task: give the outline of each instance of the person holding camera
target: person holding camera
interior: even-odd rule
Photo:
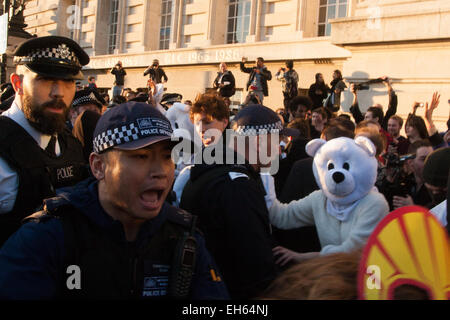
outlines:
[[[243,65],[247,62],[247,58],[243,57],[240,63],[240,70],[245,73],[249,73],[250,75],[246,87],[248,94],[246,100],[250,101],[252,97],[248,97],[255,94],[258,98],[259,104],[262,104],[264,96],[268,96],[268,88],[267,81],[270,81],[272,79],[272,75],[270,71],[264,66],[264,60],[262,57],[258,57],[256,61],[256,66],[249,68],[247,68]]]
[[[392,210],[409,205],[420,205],[425,207],[429,206],[432,200],[424,183],[423,174],[424,163],[427,157],[433,150],[432,146],[429,141],[424,139],[416,141],[409,146],[408,152],[408,156],[399,157],[394,154],[386,154],[387,162],[383,170],[383,176],[376,185],[380,192],[384,194]]]
[[[339,111],[340,107],[340,100],[341,94],[347,87],[344,82],[343,79],[342,74],[340,70],[335,70],[332,75],[333,79],[330,84],[331,86],[330,93],[324,104],[324,105],[330,112],[331,113]]]
[[[404,137],[399,134],[403,124],[403,120],[400,116],[396,115],[392,115],[388,120],[387,125],[387,131],[392,138],[392,143],[388,147],[388,152],[399,153],[397,154],[402,155],[407,154],[409,145],[409,141]]]
[[[144,77],[148,74],[150,75],[150,79],[151,79],[157,84],[161,83],[165,83],[169,80],[163,69],[160,67],[158,59],[154,59],[152,65],[147,68],[144,72]]]
[[[114,75],[115,77],[114,85],[112,89],[113,93],[113,98],[116,96],[121,95],[124,85],[124,80],[126,75],[126,71],[123,69],[121,61],[118,61],[116,65],[110,70],[110,73]]]
[[[231,71],[228,70],[225,62],[221,62],[219,66],[220,71],[218,72],[213,84],[213,87],[217,89],[219,94],[222,98],[228,98],[234,95],[235,93],[235,80],[234,76]]]
[[[291,100],[298,95],[298,85],[299,77],[297,72],[293,68],[293,60],[288,60],[285,62],[286,68],[280,68],[276,74],[276,79],[282,82],[282,90],[284,98],[283,104],[284,102],[285,111],[288,111],[288,106]]]
[[[391,80],[386,76],[376,79],[376,82],[382,81],[387,87],[389,96],[389,100],[388,109],[384,115],[383,108],[380,104],[376,104],[371,107],[379,108],[381,112],[374,111],[374,110],[369,108],[364,116],[360,111],[358,99],[358,91],[362,88],[366,88],[359,85],[351,84],[350,89],[354,96],[354,99],[350,110],[356,123],[358,123],[363,120],[369,120],[373,119],[378,121],[384,131],[387,131],[387,123],[389,119],[392,115],[396,114],[398,102],[397,96],[395,92],[392,87]],[[375,80],[370,81],[375,83]]]

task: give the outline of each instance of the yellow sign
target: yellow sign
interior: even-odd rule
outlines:
[[[435,300],[450,300],[450,248],[447,232],[438,221],[427,209],[417,206],[407,206],[393,211],[380,222],[370,237],[365,248],[362,256],[358,278],[358,291],[360,299],[375,300],[393,300],[395,291],[399,286],[408,285],[419,288],[425,291],[429,298]]]

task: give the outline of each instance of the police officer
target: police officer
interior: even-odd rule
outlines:
[[[63,37],[49,36],[27,40],[18,47],[14,55],[16,70],[11,76],[11,82],[16,93],[11,108],[0,116],[0,190],[0,246],[20,225],[20,221],[26,216],[36,211],[43,199],[55,195],[55,189],[74,184],[87,177],[86,165],[83,159],[82,146],[66,128],[65,122],[70,106],[75,94],[75,79],[82,79],[81,67],[89,62],[89,57],[75,41]]]
[[[169,121],[160,112],[144,103],[129,102],[112,108],[99,119],[94,134],[94,151],[90,156],[90,167],[95,178],[90,178],[64,190],[59,197],[45,200],[45,210],[30,217],[31,221],[27,223],[5,243],[0,252],[0,299],[34,299],[64,297],[99,298],[162,298],[219,299],[228,298],[228,293],[205,246],[203,237],[196,231],[195,218],[189,214],[169,205],[165,200],[171,188],[174,177],[174,164],[171,158],[171,151],[176,142],[171,140],[172,130]]]
[[[218,142],[204,148],[203,156],[215,154],[215,161],[211,164],[196,164],[190,168],[190,177],[184,188],[181,196],[180,207],[199,216],[199,227],[204,233],[207,246],[222,273],[232,299],[246,299],[258,297],[278,273],[272,252],[273,242],[265,197],[265,190],[259,173],[265,164],[257,155],[263,153],[270,157],[269,152],[258,152],[273,146],[279,147],[279,140],[269,138],[271,132],[281,133],[283,129],[281,121],[275,112],[261,105],[252,105],[241,110],[235,117],[233,127],[238,140],[233,149],[228,148],[230,141]],[[263,135],[269,143],[263,147]],[[224,135],[227,141],[231,137],[228,133]],[[242,138],[244,145],[239,146],[239,139]],[[273,156],[278,157],[274,152]]]

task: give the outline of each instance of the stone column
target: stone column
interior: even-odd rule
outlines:
[[[255,42],[256,24],[257,0],[251,0],[250,18],[249,29],[249,33],[246,39],[246,42]]]
[[[118,53],[122,53],[124,50],[125,27],[125,23],[127,11],[127,5],[126,0],[120,0],[119,3],[118,23],[116,49],[115,51]]]
[[[209,0],[208,2],[207,23],[207,29],[205,37],[205,46],[212,45],[212,44],[214,37],[216,17],[216,9],[217,5],[215,0]]]
[[[174,0],[172,4],[172,8],[173,8],[171,15],[172,19],[171,20],[171,33],[170,40],[169,49],[175,49],[179,47],[180,45],[180,36],[179,31],[181,31],[180,27],[182,23],[182,14],[183,0]]]

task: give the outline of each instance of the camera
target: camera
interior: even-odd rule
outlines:
[[[383,156],[386,160],[386,168],[391,169],[392,173],[392,177],[393,181],[391,183],[387,188],[386,193],[386,199],[388,200],[391,210],[393,210],[393,204],[392,202],[393,196],[400,196],[404,197],[409,194],[412,187],[415,183],[414,178],[406,173],[402,168],[404,163],[406,160],[415,158],[415,154],[408,154],[400,156],[396,153],[388,153]]]
[[[391,168],[394,167],[401,167],[406,160],[413,159],[415,158],[415,154],[408,154],[400,156],[398,154],[394,153],[387,153],[383,156],[386,160],[386,166]],[[390,144],[394,146],[396,145],[392,144]]]

